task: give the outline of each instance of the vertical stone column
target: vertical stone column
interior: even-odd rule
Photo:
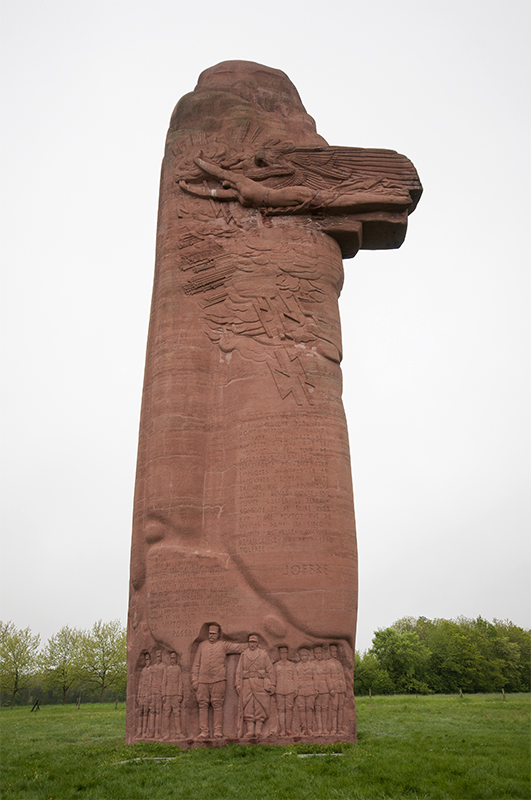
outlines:
[[[338,300],[343,281],[342,257],[352,257],[360,246],[394,247],[401,243],[418,180],[410,162],[393,152],[328,147],[305,111],[295,89],[282,72],[246,62],[228,62],[203,73],[195,91],[181,100],[172,117],[162,170],[155,275],[147,351],[134,508],[128,646],[127,741],[164,736],[184,747],[213,746],[240,739],[276,742],[304,738],[356,740],[353,670],[357,601],[357,552],[348,438],[341,396],[341,339]],[[169,720],[177,702],[180,726],[150,724],[149,663],[160,669],[178,666],[182,697],[158,698],[155,714]],[[275,698],[275,675],[290,676],[278,693],[282,719]],[[258,699],[251,726],[251,684]],[[313,695],[321,698],[314,727]],[[332,677],[341,691],[332,703],[333,692]]]

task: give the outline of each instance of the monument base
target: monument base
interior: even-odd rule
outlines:
[[[273,734],[268,736],[241,738],[228,737],[203,739],[195,738],[174,738],[162,739],[163,743],[172,744],[183,750],[204,748],[217,749],[236,744],[241,745],[268,745],[277,746],[297,744],[320,744],[357,743],[357,737],[346,734],[335,735],[281,736]],[[160,742],[160,739],[133,738],[130,744],[136,744],[144,742]]]

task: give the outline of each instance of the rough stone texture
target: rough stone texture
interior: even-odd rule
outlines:
[[[341,397],[341,335],[337,301],[343,283],[343,261],[361,248],[398,248],[404,239],[408,217],[423,191],[412,163],[394,151],[330,147],[319,135],[285,73],[252,63],[234,61],[204,71],[195,90],[180,100],[172,116],[162,169],[156,263],[142,408],[134,514],[128,642],[127,740],[167,738],[183,747],[217,746],[228,741],[356,740],[353,664],[357,602],[357,551],[347,431]]]

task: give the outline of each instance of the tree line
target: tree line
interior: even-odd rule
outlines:
[[[32,634],[30,628],[19,629],[11,622],[0,622],[0,689],[3,705],[27,702],[30,697],[39,697],[44,702],[66,702],[67,696],[86,700],[97,699],[101,702],[109,697],[110,690],[121,699],[125,699],[126,683],[126,632],[119,620],[103,623],[100,619],[90,630],[82,630],[65,626],[47,642],[43,649],[39,650],[41,636]]]
[[[355,695],[430,693],[451,694],[455,693],[526,692],[531,691],[531,632],[506,621],[495,620],[491,623],[481,617],[474,619],[460,617],[454,620],[404,617],[385,629],[378,630],[373,637],[371,649],[362,654],[356,653],[354,680]]]
[[[387,628],[376,631],[370,649],[364,653],[355,652],[354,689],[357,695],[429,693],[531,692],[531,633],[509,621],[459,618],[455,620],[404,617]],[[105,624],[100,619],[87,631],[65,626],[40,649],[40,637],[27,628],[18,630],[12,622],[0,622],[0,688],[2,704],[27,703],[32,696],[48,703],[72,701],[80,697],[84,700],[125,699],[126,685],[126,632],[119,619]]]

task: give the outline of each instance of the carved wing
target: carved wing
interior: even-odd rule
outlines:
[[[276,188],[301,185],[318,190],[333,189],[337,191],[362,190],[381,191],[387,193],[409,191],[413,202],[409,214],[414,210],[422,193],[422,187],[416,169],[409,159],[393,150],[343,147],[297,147],[284,155],[282,159],[293,167],[291,174],[280,176],[272,176],[263,181],[266,185]]]

